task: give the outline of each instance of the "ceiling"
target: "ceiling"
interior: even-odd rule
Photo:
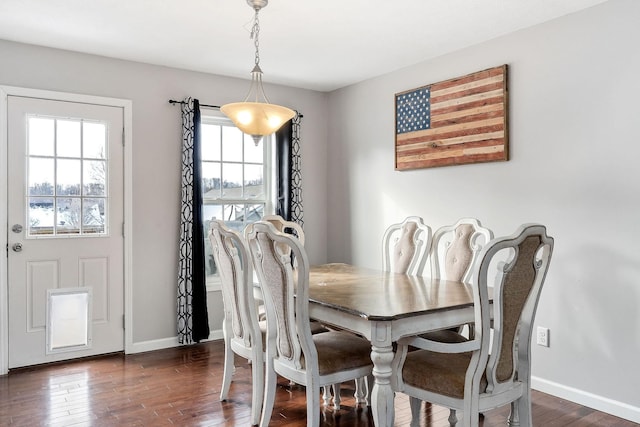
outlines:
[[[260,56],[265,82],[323,91],[330,91],[580,10],[609,0],[272,0],[260,13]],[[244,0],[0,0],[0,39],[15,41],[147,63],[249,79],[254,60],[254,47],[249,35],[254,12]]]

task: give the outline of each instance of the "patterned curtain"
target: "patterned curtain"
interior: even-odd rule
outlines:
[[[302,226],[304,225],[303,210],[302,185],[300,138],[300,132],[302,115],[297,114],[293,119],[276,132],[277,173],[278,191],[278,197],[276,209],[276,213],[285,219],[296,222]]]
[[[206,297],[206,280],[204,260],[204,237],[202,217],[201,166],[200,146],[201,142],[200,133],[200,108],[198,99],[188,98],[181,103],[183,136],[182,141],[182,160],[181,211],[179,255],[178,292],[177,311],[178,339],[180,344],[190,344],[208,338],[209,330]]]

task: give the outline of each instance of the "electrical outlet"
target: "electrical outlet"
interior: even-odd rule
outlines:
[[[536,340],[537,344],[545,347],[549,347],[549,329],[544,327],[538,326],[537,331],[537,338]]]

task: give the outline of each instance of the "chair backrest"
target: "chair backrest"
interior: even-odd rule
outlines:
[[[235,231],[230,229],[221,220],[212,220],[210,226],[209,238],[213,249],[213,254],[218,270],[221,282],[223,295],[225,331],[231,332],[234,340],[240,341],[245,347],[250,348],[257,345],[262,346],[262,340],[258,322],[258,316],[254,297],[251,264],[245,242],[241,235]]]
[[[475,304],[476,316],[476,339],[481,339],[480,350],[473,355],[480,369],[469,369],[467,377],[474,376],[474,384],[480,384],[482,374],[486,374],[487,387],[485,391],[496,393],[503,389],[512,387],[515,380],[528,383],[530,376],[530,351],[533,323],[539,299],[548,268],[555,240],[546,234],[546,227],[538,224],[524,224],[511,236],[494,239],[485,246],[480,255],[480,262],[477,266],[478,272],[477,285],[474,290],[480,302]],[[493,318],[492,320],[488,294],[489,277],[497,279],[493,285]],[[493,340],[489,336],[489,328],[493,328]]]
[[[492,231],[482,226],[478,220],[473,218],[462,218],[452,225],[443,226],[436,230],[433,236],[430,254],[431,264],[431,277],[462,282],[470,283],[474,265],[481,250],[493,237]]]
[[[300,241],[304,247],[305,241],[305,237],[304,232],[302,226],[296,222],[285,220],[282,216],[278,215],[265,215],[261,220],[272,223],[276,229],[281,232],[295,235]]]
[[[401,223],[394,224],[388,227],[383,236],[383,270],[398,273],[413,275],[422,275],[428,256],[431,245],[432,233],[430,227],[425,224],[422,218],[415,216],[409,216]]]
[[[291,235],[278,231],[271,222],[262,220],[246,228],[245,235],[253,265],[258,276],[264,299],[267,318],[267,350],[270,357],[294,370],[305,369],[305,359],[309,366],[317,366],[317,352],[313,344],[308,311],[309,265],[307,255],[300,240]],[[291,254],[298,264],[293,266]]]

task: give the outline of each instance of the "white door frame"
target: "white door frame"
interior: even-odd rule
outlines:
[[[8,96],[20,96],[119,107],[123,107],[124,141],[124,257],[124,288],[125,338],[124,347],[125,353],[130,353],[133,347],[132,314],[132,142],[132,101],[130,100],[78,94],[0,85],[0,170],[4,171],[0,176],[0,231],[2,246],[8,248],[7,211],[8,201],[7,189],[8,181],[7,172],[8,125],[7,120]],[[0,258],[0,376],[8,373],[8,348],[9,344],[8,329],[8,292],[7,248],[4,254]]]

